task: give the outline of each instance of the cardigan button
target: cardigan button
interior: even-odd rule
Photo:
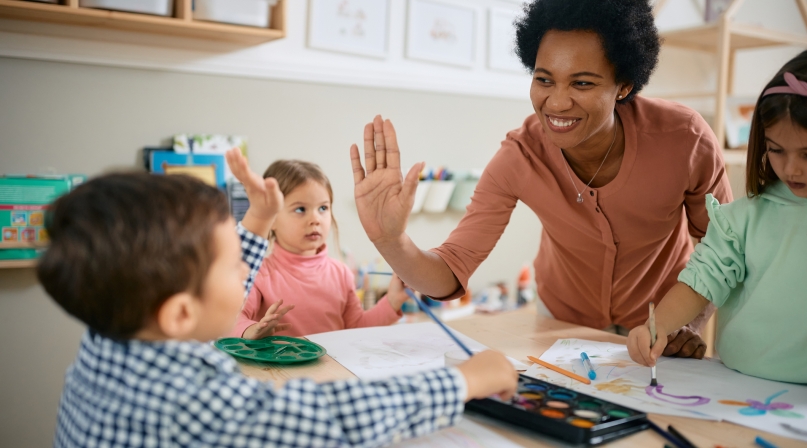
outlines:
[[[592,190],[590,190],[590,195],[593,196],[594,196],[594,191]]]

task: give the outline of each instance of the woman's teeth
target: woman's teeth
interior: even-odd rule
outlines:
[[[559,120],[551,118],[549,118],[550,123],[557,127],[567,127],[573,124],[577,121],[576,119],[568,120]]]

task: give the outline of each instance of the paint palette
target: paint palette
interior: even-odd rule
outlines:
[[[321,346],[305,339],[282,336],[273,336],[256,340],[237,338],[225,338],[215,341],[214,346],[236,358],[246,359],[255,361],[282,364],[291,364],[312,361],[323,356],[328,352]]]
[[[543,381],[520,375],[517,394],[512,400],[506,402],[493,398],[469,401],[466,405],[466,410],[476,412],[572,443],[595,445],[607,442],[648,428],[646,414],[620,405],[615,404]]]

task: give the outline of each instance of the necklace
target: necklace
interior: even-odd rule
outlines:
[[[569,176],[571,182],[577,193],[577,203],[583,203],[583,193],[585,193],[601,169],[611,150],[615,141],[617,130],[617,124],[615,121],[615,129],[611,144],[599,167],[592,178],[586,185],[582,192],[577,190],[576,185],[574,182],[569,169],[569,164],[565,157],[563,153],[563,149],[561,148],[562,155],[566,164],[564,166]]]

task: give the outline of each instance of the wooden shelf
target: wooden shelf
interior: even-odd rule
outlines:
[[[0,242],[0,249],[11,249],[38,248],[42,248],[46,247],[46,244],[40,244],[28,242]]]
[[[661,32],[660,35],[663,39],[663,45],[713,53],[717,56],[717,88],[715,92],[694,92],[670,93],[659,95],[665,98],[706,98],[713,97],[715,101],[715,110],[712,126],[721,147],[725,147],[726,141],[725,126],[727,97],[732,94],[732,89],[736,51],[782,45],[791,45],[807,47],[807,35],[782,32],[753,25],[734,22],[734,18],[738,10],[743,5],[743,0],[732,0],[720,17],[713,22],[691,27]],[[793,0],[798,9],[803,22],[807,25],[807,0]],[[726,152],[726,159],[738,164],[742,157],[736,149]],[[656,0],[653,14],[659,14],[667,0]]]
[[[730,37],[730,50],[738,50],[780,45],[786,45],[807,46],[807,36],[767,29],[747,24],[731,22],[728,26]],[[713,23],[692,27],[662,32],[660,34],[664,39],[664,45],[679,47],[717,53],[720,33],[720,21]]]
[[[257,44],[285,37],[285,0],[280,0],[272,9],[270,28],[262,28],[193,20],[190,10],[190,0],[175,0],[175,17],[170,17],[78,7],[78,0],[67,0],[67,4],[52,4],[15,0],[0,0],[0,18],[35,21],[149,33],[201,39],[225,41],[246,44]]]
[[[13,269],[28,268],[32,268],[36,267],[37,259],[28,259],[24,260],[0,260],[0,269]]]
[[[15,260],[0,260],[0,269],[32,268],[36,266],[38,259],[19,259]],[[43,248],[47,245],[27,242],[0,242],[0,249],[14,249],[37,248]]]

